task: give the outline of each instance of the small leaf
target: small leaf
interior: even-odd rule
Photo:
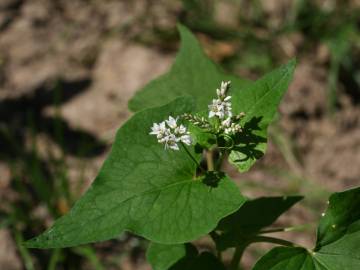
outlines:
[[[316,265],[310,253],[306,249],[302,248],[277,247],[276,247],[269,252],[260,259],[256,264],[253,270],[324,270],[327,268],[322,268],[321,265]]]
[[[68,214],[58,219],[52,227],[41,235],[27,242],[27,247],[47,248],[67,247],[114,238],[125,230],[133,232],[155,242],[169,244],[188,242],[208,233],[215,228],[220,219],[234,212],[244,203],[245,199],[241,196],[235,183],[225,176],[218,182],[216,187],[210,187],[204,183],[204,177],[194,178],[196,165],[189,157],[184,149],[177,151],[164,151],[164,146],[158,143],[155,137],[149,135],[150,128],[154,122],[159,122],[171,115],[175,116],[193,110],[192,98],[180,98],[167,105],[156,108],[144,110],[136,114],[121,127],[117,133],[111,152],[92,185],[83,197],[79,200]],[[199,159],[201,155],[192,154]]]
[[[220,270],[225,270],[224,265],[212,254],[208,252],[204,252],[198,255],[198,251],[193,245],[189,244],[170,245],[166,245],[156,244],[152,243],[149,248],[147,252],[147,258],[154,270]]]
[[[315,251],[309,251],[303,248],[276,248],[270,251],[257,262],[253,270],[314,270],[353,270],[360,269],[360,250],[359,246],[360,240],[360,188],[357,188],[338,193],[334,193],[329,200],[329,206],[325,214],[320,221],[316,246]]]
[[[216,240],[217,246],[218,249],[223,250],[230,247],[234,247],[242,244],[244,240],[258,233],[262,229],[274,223],[278,217],[289,209],[304,197],[298,196],[288,196],[284,197],[264,197],[252,200],[246,201],[242,207],[237,211],[229,216],[221,220],[216,230],[222,232]]]
[[[139,91],[136,94],[129,102],[129,108],[133,111],[138,111],[145,108],[157,106],[165,104],[180,96],[186,95],[190,95],[196,98],[196,103],[198,111],[207,110],[207,106],[211,101],[215,94],[215,90],[219,87],[221,81],[226,81],[230,80],[232,83],[232,90],[237,91],[245,87],[249,82],[238,77],[226,74],[205,55],[199,43],[193,34],[185,27],[179,24],[178,27],[181,37],[181,46],[174,63],[169,72],[152,81]]]
[[[332,244],[338,241],[348,233],[349,226],[354,223],[356,224],[360,219],[360,188],[339,193],[335,193],[330,197],[329,201],[329,205],[327,210],[322,218],[321,218],[317,233],[317,241],[316,250],[320,249],[325,246]],[[360,254],[360,248],[359,250],[359,256]],[[359,236],[360,238],[360,231]]]
[[[195,258],[198,254],[196,247],[190,244],[165,245],[155,243],[151,243],[148,249],[146,254],[147,260],[151,265],[154,270],[168,270],[171,266],[175,265],[178,261],[186,257],[189,258]]]
[[[280,102],[292,79],[296,61],[292,60],[287,64],[271,72],[247,87],[233,93],[233,111],[237,114],[241,112],[245,112],[245,116],[242,120],[243,132],[239,134],[236,145],[229,155],[229,161],[238,168],[239,172],[245,172],[253,165],[256,160],[263,156],[266,150],[267,132],[267,127],[273,120]]]
[[[212,253],[208,252],[203,252],[196,258],[188,260],[181,261],[172,268],[170,269],[173,270],[185,270],[183,269],[190,270],[226,270],[225,267]]]

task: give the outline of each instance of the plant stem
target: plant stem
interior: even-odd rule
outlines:
[[[210,232],[209,234],[215,245],[216,245],[217,242],[216,241],[219,236],[215,231]],[[222,261],[222,252],[220,250],[216,248],[216,253],[219,260]]]
[[[198,168],[200,168],[200,170],[204,172],[205,171],[201,166],[200,164],[190,152],[187,148],[183,142],[180,142],[180,143],[183,147],[185,151],[192,160],[194,161]]]
[[[279,232],[285,232],[296,231],[300,231],[307,230],[307,229],[312,227],[314,225],[310,224],[305,224],[303,225],[296,226],[281,228],[277,228],[265,230],[260,231],[259,234],[263,234]]]
[[[35,269],[31,255],[29,251],[23,244],[23,238],[20,231],[15,230],[14,233],[16,245],[17,245],[20,255],[22,258],[24,262],[25,268],[27,270],[35,270]]]
[[[207,150],[205,154],[206,156],[207,166],[207,170],[210,171],[214,171],[214,165],[213,156],[213,152],[212,150],[208,150],[208,152]]]
[[[238,270],[239,268],[240,261],[245,249],[247,245],[247,244],[245,245],[237,246],[235,249],[235,251],[230,264],[229,269],[230,270]]]
[[[216,170],[220,171],[221,169],[225,154],[225,152],[221,151],[219,151],[219,157],[217,161],[216,162]]]
[[[55,249],[54,251],[53,249],[52,255],[51,255],[49,264],[47,269],[50,270],[55,270],[57,265],[57,264],[61,258],[61,250],[59,249]]]
[[[297,245],[295,243],[282,239],[272,237],[262,236],[258,236],[252,239],[251,240],[252,243],[260,242],[264,242],[278,244],[284,246],[292,247],[296,247]]]

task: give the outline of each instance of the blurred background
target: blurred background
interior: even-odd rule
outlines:
[[[195,32],[207,54],[227,71],[249,79],[255,79],[293,57],[299,59],[294,80],[281,105],[278,118],[270,129],[270,141],[268,153],[249,173],[239,175],[229,167],[227,172],[237,179],[243,193],[250,196],[290,194],[305,194],[306,199],[278,221],[276,226],[307,224],[305,231],[280,236],[311,248],[315,235],[315,227],[330,192],[343,190],[360,184],[360,0],[182,0],[0,0],[0,270],[65,269],[119,269],[123,270],[150,269],[145,259],[146,241],[127,234],[107,242],[67,249],[47,250],[28,250],[21,243],[48,228],[56,218],[66,213],[86,189],[94,178],[109,150],[117,128],[131,115],[127,108],[127,102],[138,88],[169,69],[179,45],[176,23],[181,22]],[[255,260],[268,249],[270,245],[253,245],[245,255],[242,269],[250,269]],[[202,250],[211,248],[209,239],[203,238],[196,243]]]

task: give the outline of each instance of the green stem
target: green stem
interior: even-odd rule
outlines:
[[[27,270],[35,270],[35,269],[31,255],[29,251],[23,244],[23,238],[20,231],[15,230],[14,233],[16,245],[17,245],[20,255],[22,258],[24,262],[25,268]]]
[[[300,231],[306,230],[312,227],[314,225],[310,224],[305,224],[303,225],[296,226],[281,228],[277,228],[265,230],[260,231],[259,234],[265,234],[270,233],[283,232]]]
[[[225,152],[221,151],[219,151],[219,157],[217,161],[216,162],[216,170],[219,171],[221,170],[222,165],[224,158],[226,154]]]
[[[187,148],[183,142],[180,142],[180,143],[183,147],[185,151],[192,160],[194,161],[198,168],[202,169],[200,170],[204,172],[205,171],[201,166],[200,164],[190,152]]]
[[[296,247],[297,245],[295,243],[282,239],[272,237],[262,236],[258,236],[252,239],[251,240],[252,243],[260,242],[264,242],[278,244],[284,246],[292,247]]]
[[[210,232],[209,234],[215,245],[216,247],[217,240],[219,236],[215,231]],[[221,250],[220,250],[216,248],[216,250],[217,256],[220,261],[222,261],[222,254]]]
[[[235,251],[230,264],[229,269],[230,270],[237,270],[239,269],[239,265],[241,260],[241,258],[244,252],[247,245],[247,244],[245,245],[237,246],[235,249]]]
[[[61,250],[59,249],[55,249],[55,251],[54,249],[50,258],[50,261],[48,266],[48,270],[55,270],[58,262],[60,261],[61,257]]]

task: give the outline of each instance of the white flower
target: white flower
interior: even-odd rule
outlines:
[[[231,118],[229,117],[223,121],[221,122],[223,123],[221,123],[223,127],[230,127],[231,123]]]
[[[167,125],[171,128],[174,129],[177,127],[177,117],[176,119],[171,116],[170,115],[168,120],[166,120]]]
[[[187,145],[191,145],[192,139],[191,141],[191,136],[187,134],[186,135],[182,135],[180,138],[181,142],[182,142]]]
[[[179,125],[181,126],[175,128],[175,130],[174,130],[176,134],[185,134],[187,131],[186,127],[183,126],[183,125]]]
[[[232,122],[232,118],[230,117],[228,117],[228,118],[222,121],[221,124],[220,129],[224,131],[225,134],[235,134],[242,131],[242,129],[240,125],[236,123]]]
[[[160,124],[154,123],[152,128],[151,129],[152,131],[148,134],[155,135],[156,135],[158,139],[160,139],[169,134],[169,129],[166,128],[165,123],[166,122],[161,122]]]
[[[178,142],[181,142],[188,145],[191,145],[191,137],[185,126],[182,125],[178,126],[177,122],[178,118],[174,118],[170,115],[168,119],[160,123],[154,123],[149,134],[156,135],[159,143],[165,144],[165,149],[179,150]]]
[[[225,134],[235,134],[242,131],[242,129],[240,125],[239,124],[231,123],[231,125],[230,126],[225,128],[224,131]]]
[[[220,119],[224,119],[226,117],[230,117],[232,116],[232,112],[231,103],[226,101],[223,101],[219,99],[214,99],[212,103],[208,106],[209,110],[209,118],[216,116]]]
[[[168,148],[175,150],[179,150],[179,147],[177,143],[178,142],[178,138],[173,134],[171,134],[167,136],[165,142],[165,149],[169,149]]]

